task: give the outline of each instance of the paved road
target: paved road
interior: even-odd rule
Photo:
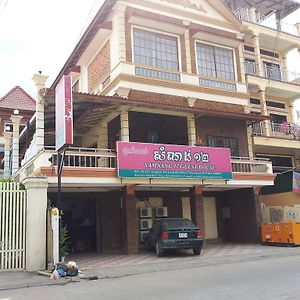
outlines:
[[[0,292],[0,299],[7,299],[11,300],[20,299],[43,299],[48,300],[59,299],[76,299],[80,300],[101,299],[109,300],[112,299],[133,300],[137,299],[142,300],[155,299],[190,300],[195,299],[199,300],[220,299],[256,299],[300,299],[300,255],[294,255],[289,257],[271,257],[258,259],[247,261],[214,265],[189,267],[184,269],[178,270],[160,271],[116,278],[89,281],[83,280],[65,285],[40,286],[22,289],[17,289]]]

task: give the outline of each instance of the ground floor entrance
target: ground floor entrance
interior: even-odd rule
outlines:
[[[67,229],[70,245],[70,254],[85,253],[110,253],[121,252],[131,254],[143,251],[145,237],[156,219],[171,217],[182,217],[190,219],[203,231],[207,241],[218,241],[236,243],[254,243],[260,241],[259,229],[261,213],[260,204],[255,196],[253,189],[244,189],[224,191],[208,192],[199,191],[195,189],[174,190],[138,191],[127,189],[104,192],[63,192],[61,208],[63,212],[62,223]],[[56,197],[55,193],[49,193],[49,198],[54,206]]]

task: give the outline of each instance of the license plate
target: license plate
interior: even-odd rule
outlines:
[[[188,233],[179,233],[179,238],[187,238],[188,237]]]

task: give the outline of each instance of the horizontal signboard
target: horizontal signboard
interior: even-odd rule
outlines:
[[[130,142],[117,142],[118,173],[118,177],[123,178],[187,178],[210,179],[222,179],[227,180],[232,179],[232,175],[230,155],[230,149],[226,148],[215,148],[177,145],[161,144],[154,144]]]

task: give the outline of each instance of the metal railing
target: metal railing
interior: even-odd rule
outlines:
[[[280,124],[272,122],[271,122],[269,127],[270,129],[270,136],[273,137],[288,139],[293,140],[300,140],[300,126],[296,124],[292,123],[285,122]],[[262,122],[258,123],[253,123],[252,128],[253,135],[258,136],[267,136],[265,128],[265,124]]]
[[[293,81],[296,80],[294,79],[300,78],[300,73],[289,71],[276,66],[277,67],[268,66],[264,65],[264,72],[263,77],[264,77],[268,79],[275,80],[283,82],[298,83]],[[250,61],[246,61],[244,62],[245,68],[245,74],[259,76],[258,71],[258,64],[255,62]]]
[[[260,158],[256,158],[236,157],[232,157],[231,160],[232,172],[247,173],[273,174],[272,166],[272,162],[267,159]]]
[[[88,148],[76,148],[72,147],[67,149],[64,156],[64,166],[67,167],[93,168],[116,168],[116,155],[115,150],[108,149]],[[49,159],[51,166],[57,166],[57,153],[52,153]]]
[[[257,24],[280,31],[285,32],[289,34],[297,36],[297,30],[296,26],[290,23],[285,23],[287,22],[277,20],[274,12],[268,15],[264,15],[258,12],[255,13],[255,18],[253,17],[249,8],[238,8],[238,9],[234,11],[234,14],[241,20],[254,23]]]

